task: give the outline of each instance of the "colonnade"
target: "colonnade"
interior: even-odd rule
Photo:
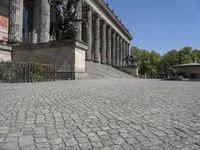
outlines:
[[[125,66],[125,61],[122,60],[125,58],[128,54],[129,56],[129,42],[124,39],[121,36],[116,30],[112,28],[112,26],[107,23],[103,18],[89,6],[87,6],[86,13],[86,18],[87,22],[88,30],[86,30],[88,49],[86,57],[87,62],[88,61],[92,61],[96,63],[100,63],[115,66]]]
[[[88,5],[86,11],[86,18],[84,18],[87,23],[86,37],[86,41],[88,45],[88,50],[86,54],[86,61],[92,61],[96,63],[100,63],[115,66],[124,66],[125,62],[123,60],[129,53],[129,41],[123,38],[120,33],[113,28],[112,25],[107,23],[101,16],[98,12],[95,12],[92,7]],[[50,7],[47,0],[34,0],[33,13],[33,25],[32,32],[31,43],[41,43],[49,41],[50,19],[51,12]],[[22,39],[23,34],[22,30],[23,26],[23,0],[10,0],[10,7],[9,36],[9,42],[18,43],[22,43]],[[83,32],[81,23],[77,22],[78,35],[77,37],[80,41],[81,39]],[[82,0],[76,9],[79,11],[79,19],[83,18],[82,17]]]

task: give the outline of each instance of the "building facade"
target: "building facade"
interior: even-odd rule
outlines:
[[[86,55],[86,60],[109,65],[116,66],[123,66],[126,64],[123,60],[129,53],[130,41],[132,40],[132,36],[115,14],[103,0],[81,0],[78,5],[79,19],[85,19],[88,24],[81,23],[77,23],[78,33],[78,39],[83,41],[88,44],[88,49]],[[50,35],[50,30],[51,26],[56,20],[56,13],[55,8],[49,5],[48,0],[10,0],[9,4],[8,2],[4,0],[0,0],[0,10],[2,16],[9,19],[8,34],[8,44],[22,44],[41,43],[48,42],[53,40]]]
[[[8,40],[8,2],[6,1],[0,0],[0,42],[3,43],[7,42]]]

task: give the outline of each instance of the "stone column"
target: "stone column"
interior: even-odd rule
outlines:
[[[116,35],[115,31],[113,31],[112,38],[112,66],[115,66],[116,64]]]
[[[33,13],[33,24],[32,39],[32,43],[38,43],[39,32],[40,28],[39,30],[40,26],[39,28],[40,23],[40,19],[39,19],[40,17],[40,12],[39,14],[40,10],[40,9],[39,5],[40,7],[40,1],[42,0],[34,0]]]
[[[9,25],[8,42],[11,43],[22,43],[22,39],[23,31],[22,32],[23,26],[23,0],[10,0],[10,4],[9,19]]]
[[[101,62],[102,64],[106,64],[106,60],[107,62],[106,57],[106,25],[105,21],[103,21],[102,28],[102,41],[101,45],[102,43],[101,48]]]
[[[50,6],[48,2],[48,0],[40,0],[40,18],[37,19],[40,19],[40,23],[39,26],[40,30],[38,40],[39,44],[40,43],[48,42],[49,40],[49,38],[50,34],[49,36],[50,24]]]
[[[120,36],[119,43],[119,66],[122,66],[122,38]]]
[[[130,47],[130,45],[127,41],[127,54],[130,55],[130,49],[129,51]]]
[[[96,63],[100,63],[100,18],[99,14],[96,14],[96,16],[95,20],[96,18],[95,23],[95,40],[94,38],[95,44],[94,59],[95,64]]]
[[[92,59],[92,10],[90,6],[89,7],[87,11],[87,26],[88,24],[87,31],[87,38],[88,50],[86,55],[86,59],[87,61],[91,61]]]
[[[127,42],[125,42],[125,55],[128,56],[129,54],[128,55],[128,51],[127,48],[128,50],[127,46]]]
[[[125,49],[126,51],[125,46],[125,40],[123,38],[123,44],[122,42],[123,49],[122,47],[123,51],[123,60],[125,59],[126,55]],[[127,64],[125,63],[127,62],[123,61],[123,67],[124,66]]]
[[[82,40],[82,22],[78,22],[76,23],[77,29],[77,38],[78,40]],[[77,7],[78,17],[77,19],[82,19],[82,0],[79,0]]]
[[[119,49],[120,51],[119,46],[119,35],[117,35],[116,42],[116,66],[119,66]]]
[[[113,64],[112,63],[111,59],[112,61],[111,54],[111,50],[112,52],[111,47],[112,47],[111,44],[112,46],[111,39],[111,28],[109,25],[107,32],[107,64],[109,65]]]

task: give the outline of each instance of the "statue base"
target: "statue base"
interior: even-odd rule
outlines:
[[[12,59],[15,62],[35,62],[43,64],[51,64],[56,66],[56,70],[61,73],[63,73],[67,71],[70,73],[71,72],[73,76],[72,79],[86,79],[87,74],[86,73],[86,66],[85,55],[86,51],[88,48],[87,44],[81,41],[77,40],[61,40],[59,41],[53,41],[45,43],[30,44],[26,45],[21,45],[13,46]]]
[[[10,46],[0,44],[0,62],[3,61],[8,62],[6,61],[11,61],[11,57],[12,47]]]
[[[139,77],[138,70],[138,69],[137,65],[132,64],[125,66],[121,66],[117,67],[118,69],[131,75],[137,78]]]

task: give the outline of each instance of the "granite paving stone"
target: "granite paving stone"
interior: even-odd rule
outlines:
[[[12,84],[0,83],[0,150],[51,150],[55,149],[64,150],[85,150],[89,149],[98,150],[130,150],[200,150],[200,144],[200,82],[174,81],[149,80],[129,78],[123,78],[119,79],[105,79],[77,81],[63,81],[32,83],[24,83]]]

